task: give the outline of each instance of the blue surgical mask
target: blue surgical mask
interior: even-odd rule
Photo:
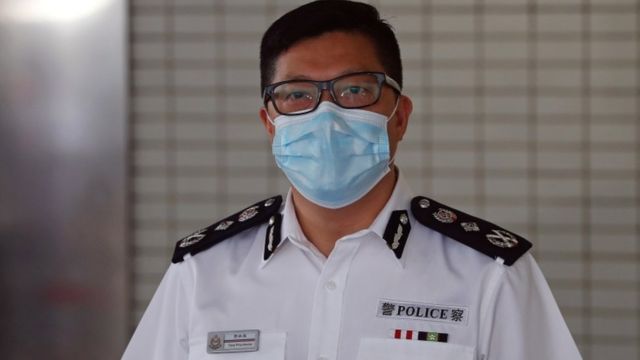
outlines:
[[[387,123],[397,108],[398,103],[389,117],[374,112],[358,109],[345,109],[325,100],[314,112],[300,115],[281,115],[274,119],[275,131],[272,147],[276,162],[297,191],[310,201],[322,207],[335,209],[349,205],[364,197],[390,170],[390,149],[387,131]]]

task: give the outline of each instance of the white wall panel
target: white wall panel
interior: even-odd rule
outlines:
[[[396,27],[403,51],[407,94],[414,99],[415,111],[397,161],[415,190],[515,229],[534,242],[534,249],[586,360],[639,357],[640,236],[640,154],[640,108],[637,95],[640,84],[640,6],[635,0],[597,1],[573,0],[424,0],[377,0],[385,16]],[[260,37],[268,24],[284,11],[303,2],[293,0],[159,1],[133,0],[132,7],[134,143],[138,152],[134,182],[136,198],[135,244],[141,258],[148,249],[152,258],[136,263],[137,303],[132,315],[132,327],[167,264],[174,240],[250,203],[287,190],[285,180],[273,162],[266,134],[257,118],[259,88],[258,55]],[[157,258],[166,255],[165,265]],[[158,246],[166,250],[159,256]]]

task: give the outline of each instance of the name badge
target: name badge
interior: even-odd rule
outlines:
[[[259,340],[260,330],[242,330],[238,331],[208,332],[207,349],[207,353],[212,354],[223,353],[246,352],[253,352],[259,350]]]
[[[391,318],[402,319],[419,320],[446,323],[460,325],[468,325],[468,308],[459,306],[435,304],[413,303],[390,300],[379,300],[377,312],[377,316],[383,318]]]

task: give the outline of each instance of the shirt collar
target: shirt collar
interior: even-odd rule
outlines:
[[[398,169],[398,178],[391,196],[383,208],[374,220],[370,228],[371,230],[381,238],[383,238],[385,230],[388,224],[392,212],[398,210],[406,210],[410,208],[410,205],[413,195],[409,187],[405,181],[402,174]]]
[[[395,218],[397,220],[397,214],[401,211],[407,212],[413,195],[401,172],[398,169],[398,177],[392,193],[389,199],[383,208],[376,217],[368,229],[382,241],[386,242],[385,235]],[[281,241],[279,242],[278,247],[282,246],[287,242],[292,242],[294,245],[311,252],[318,256],[322,256],[318,249],[306,238],[301,228],[296,215],[293,201],[291,188],[288,193],[283,207],[281,211],[282,217],[280,228]],[[403,268],[404,266],[404,257],[398,257],[394,251],[390,247],[389,255],[394,257]],[[265,266],[272,258],[277,256],[277,248],[268,258],[263,260],[260,267]],[[407,241],[405,236],[403,241]]]

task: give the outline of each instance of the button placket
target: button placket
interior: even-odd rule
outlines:
[[[325,288],[330,291],[332,291],[336,289],[337,287],[336,283],[332,280],[330,280],[325,283]]]
[[[338,242],[326,262],[319,277],[315,294],[309,340],[309,360],[336,360],[338,352],[342,315],[342,308],[345,282],[354,256],[359,246],[361,239],[350,239]]]

